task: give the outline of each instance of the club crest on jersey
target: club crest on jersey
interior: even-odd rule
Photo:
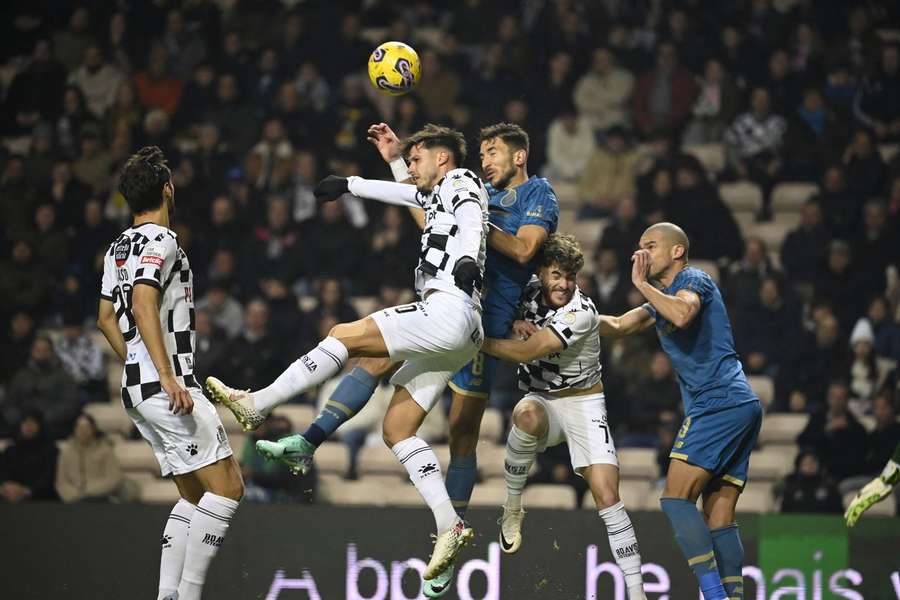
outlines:
[[[114,259],[117,267],[121,267],[126,263],[131,252],[131,239],[127,236],[122,235],[116,243],[114,250]]]
[[[517,195],[516,190],[512,190],[508,190],[505,195],[501,199],[499,204],[503,207],[509,207],[516,203]]]

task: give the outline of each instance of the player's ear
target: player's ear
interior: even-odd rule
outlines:
[[[671,256],[673,260],[683,259],[685,254],[685,247],[680,244],[676,244],[672,246]]]
[[[519,149],[514,154],[514,163],[517,167],[521,167],[525,165],[527,161],[527,152],[523,149]]]

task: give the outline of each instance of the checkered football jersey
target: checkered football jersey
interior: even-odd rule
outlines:
[[[559,352],[519,365],[518,372],[519,388],[523,390],[549,392],[571,389],[589,389],[601,380],[600,345],[598,312],[592,300],[581,292],[577,287],[569,303],[557,310],[542,305],[540,280],[534,276],[526,287],[520,308],[522,318],[541,328],[548,328],[563,342],[563,349]]]
[[[123,231],[110,246],[104,260],[104,269],[101,287],[101,297],[113,302],[120,329],[128,348],[122,379],[122,400],[126,408],[132,407],[161,391],[159,375],[141,338],[132,310],[133,287],[142,284],[154,286],[161,291],[160,316],[164,343],[176,376],[185,386],[197,387],[193,374],[194,358],[195,318],[193,294],[193,277],[186,254],[178,245],[176,234],[168,229],[153,223],[145,223]]]
[[[481,290],[476,290],[470,297],[456,286],[452,271],[462,252],[460,248],[459,226],[455,217],[456,208],[468,202],[474,202],[481,208],[482,214],[480,247],[475,258],[483,276],[486,253],[486,237],[488,229],[488,211],[489,195],[479,177],[467,169],[458,168],[450,171],[441,179],[430,194],[416,193],[416,200],[425,212],[425,226],[421,238],[420,259],[416,269],[415,288],[420,297],[428,290],[441,290],[460,295],[465,295],[480,309]]]

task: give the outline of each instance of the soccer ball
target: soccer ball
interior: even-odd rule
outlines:
[[[412,90],[417,84],[420,77],[421,67],[418,55],[414,49],[408,45],[401,42],[391,41],[380,44],[372,53],[368,62],[368,72],[371,82],[379,91],[391,95],[402,95]]]

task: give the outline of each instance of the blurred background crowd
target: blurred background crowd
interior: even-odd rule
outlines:
[[[529,172],[550,177],[561,203],[560,230],[578,234],[589,260],[580,283],[603,313],[620,313],[642,301],[630,284],[629,257],[645,226],[665,219],[682,225],[692,240],[691,257],[716,276],[730,310],[738,351],[770,414],[804,415],[790,439],[793,473],[775,487],[785,510],[840,510],[841,496],[862,476],[877,472],[900,438],[896,415],[900,386],[900,283],[900,4],[885,1],[745,0],[582,0],[450,1],[158,0],[151,2],[6,1],[2,7],[0,146],[0,437],[8,438],[0,470],[2,498],[104,498],[124,492],[113,440],[99,432],[90,407],[116,404],[120,366],[111,360],[94,327],[103,251],[131,219],[117,188],[117,171],[129,154],[143,145],[158,145],[167,155],[176,186],[176,231],[193,267],[198,297],[196,374],[222,373],[249,389],[266,384],[335,324],[410,298],[419,233],[404,211],[347,198],[317,208],[311,188],[328,173],[389,178],[389,172],[364,137],[369,123],[387,121],[402,138],[432,120],[459,128],[470,142],[469,166],[478,170],[477,129],[501,120],[519,123],[531,134]],[[659,471],[680,419],[679,388],[653,332],[603,347],[604,376],[611,420],[621,447],[660,449]],[[411,43],[422,57],[422,80],[415,92],[397,99],[378,94],[368,83],[364,67],[374,45],[390,38]],[[261,463],[249,450],[243,462],[262,499],[311,498],[314,481],[298,483]],[[351,455],[346,475],[356,478],[356,456],[378,424],[378,401],[344,438]],[[562,449],[543,457],[537,481],[578,483]],[[501,370],[491,402],[502,419],[519,397],[512,365]],[[269,423],[265,436],[289,430],[295,424],[283,417]],[[432,440],[447,436],[442,414],[430,422]]]

